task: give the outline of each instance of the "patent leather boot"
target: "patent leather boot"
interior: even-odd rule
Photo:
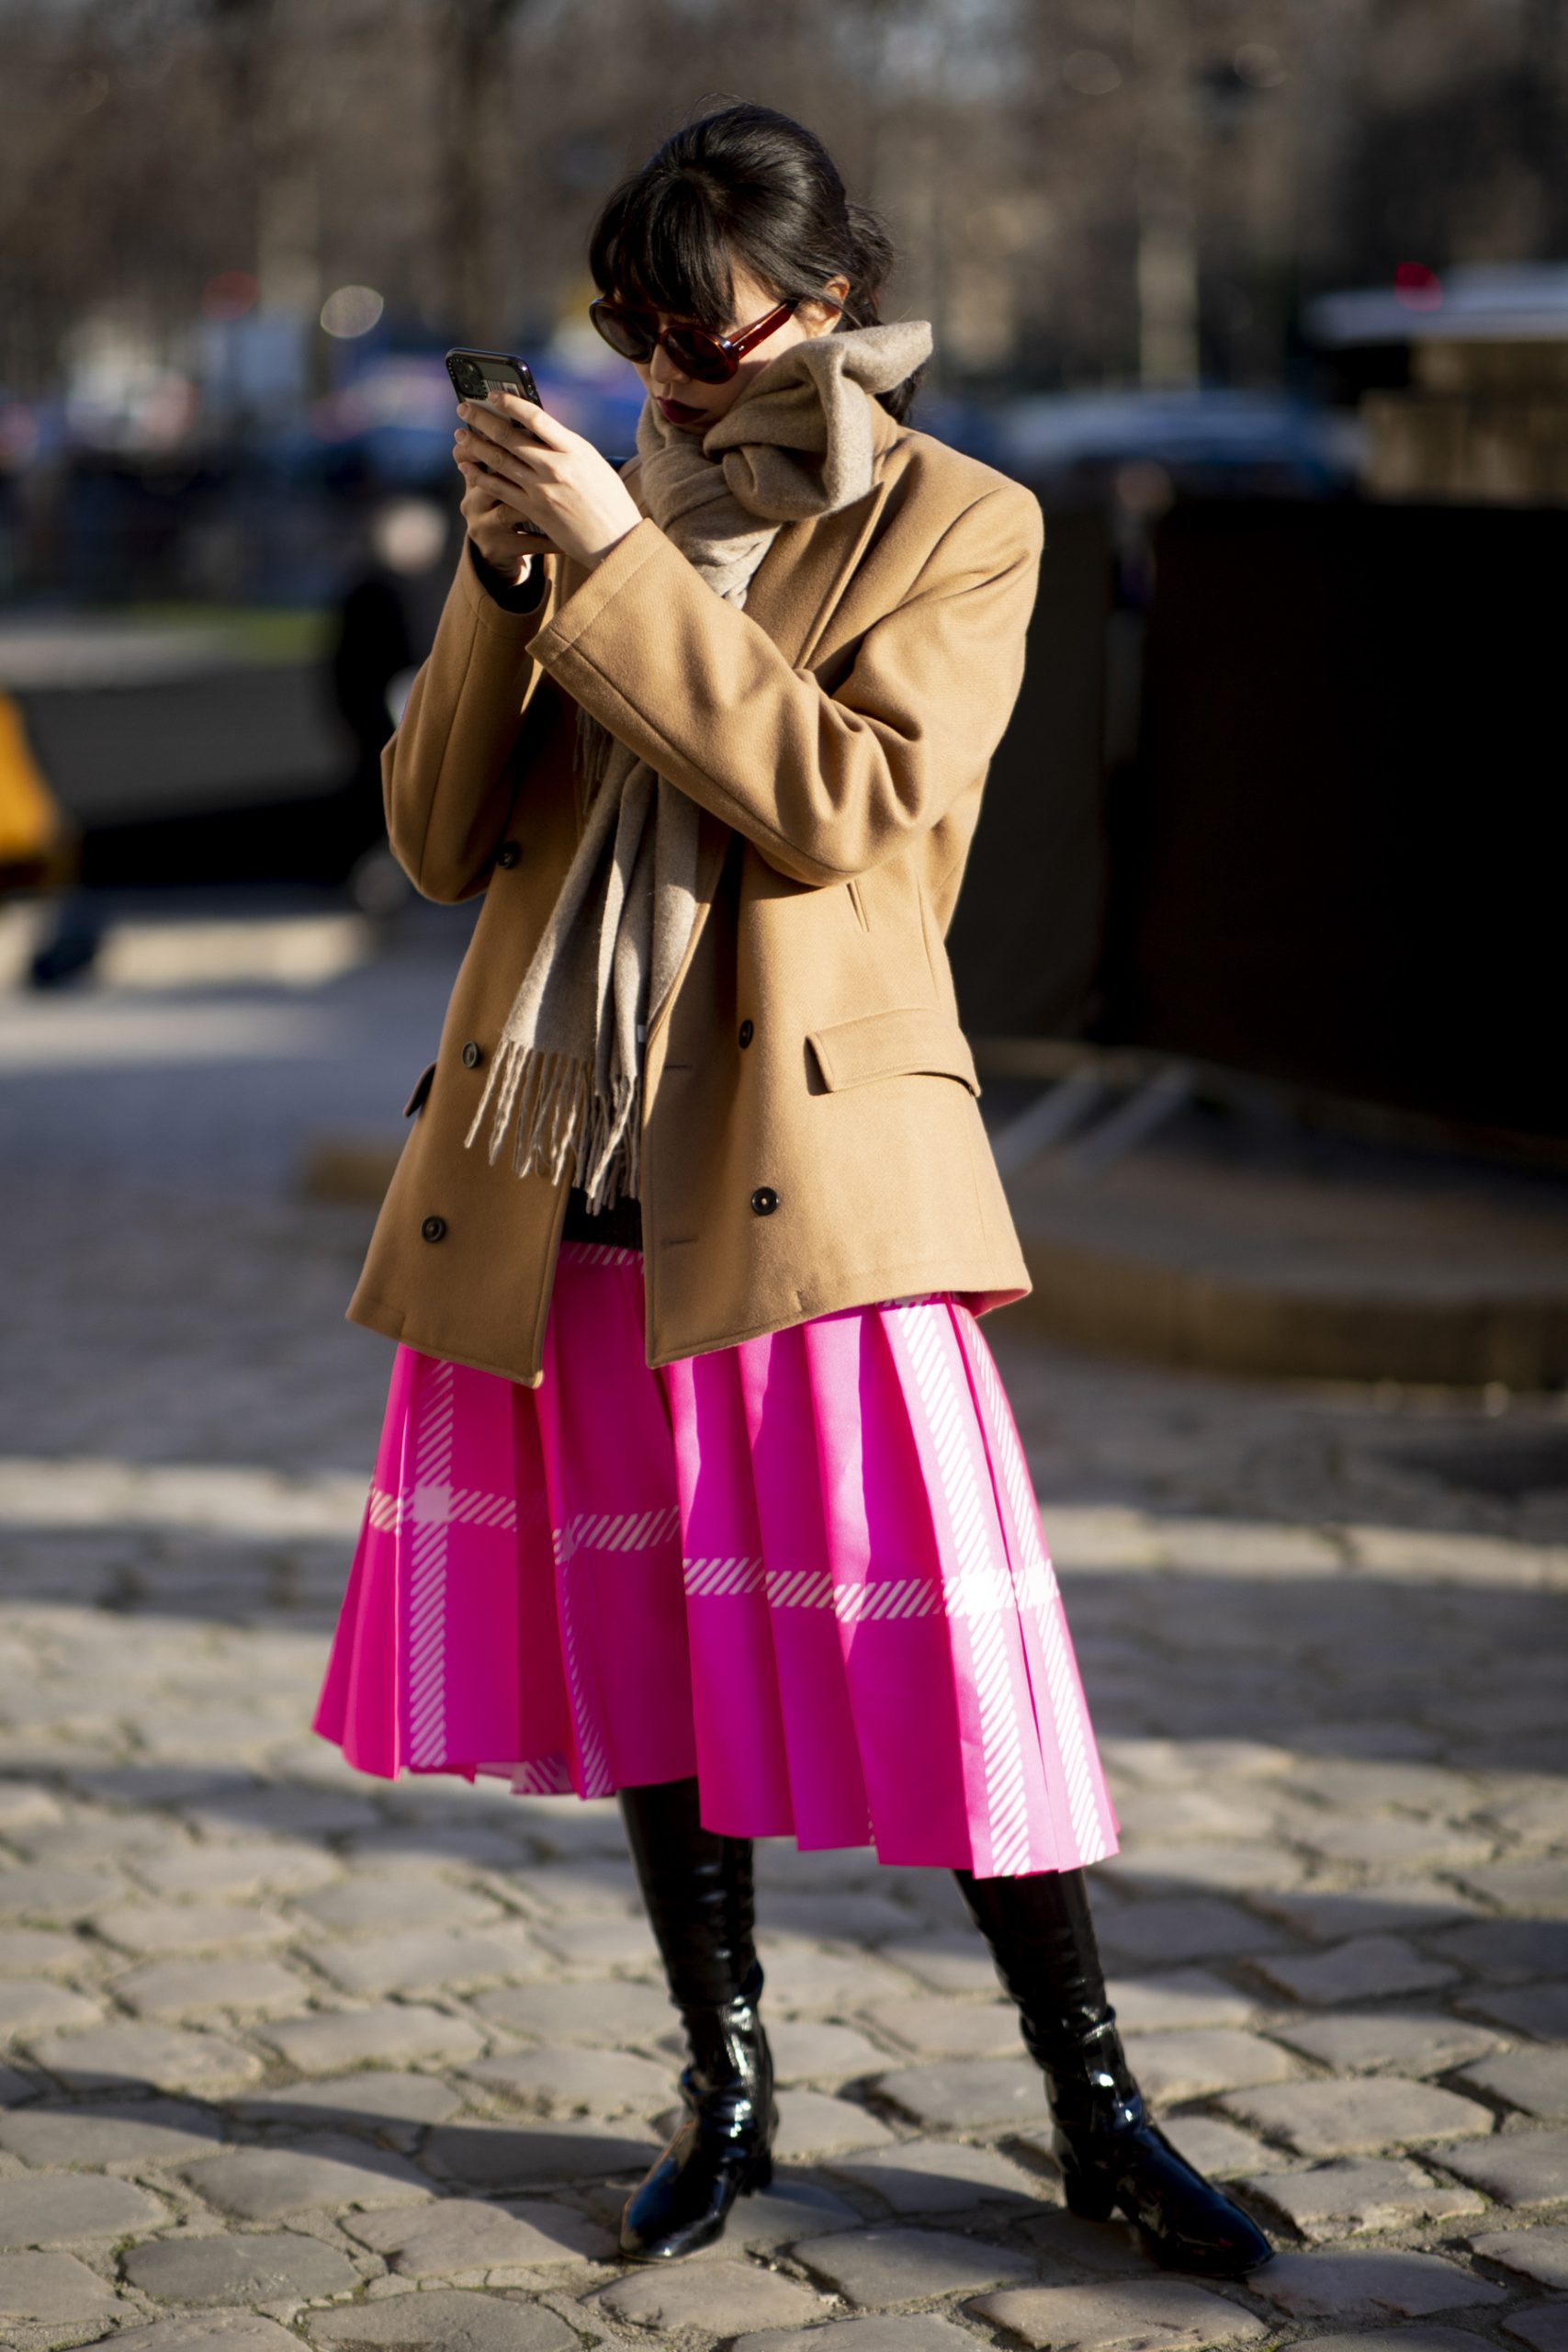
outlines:
[[[772,2177],[771,2144],[777,2121],[771,2058],[758,2007],[763,1979],[753,1944],[754,1910],[750,1840],[722,1837],[700,1826],[696,1779],[622,1790],[620,1803],[641,1888],[691,2053],[678,2082],[685,2114],[673,2137],[624,2208],[619,2238],[623,2256],[643,2261],[667,2260],[705,2246],[722,2234],[736,2197],[767,2187]]]
[[[1053,2145],[1069,2210],[1085,2219],[1108,2220],[1118,2210],[1136,2224],[1156,2260],[1169,2267],[1218,2278],[1241,2277],[1271,2259],[1273,2249],[1258,2227],[1182,2157],[1149,2115],[1125,2056],[1109,2005],[1081,1871],[977,1880],[962,1869],[953,1875],[990,1948],[998,1975],[1018,2007],[1024,2042],[1044,2075],[1054,2127]]]

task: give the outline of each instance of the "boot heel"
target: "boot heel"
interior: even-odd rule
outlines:
[[[1075,2167],[1062,2169],[1063,2190],[1068,2210],[1077,2217],[1098,2222],[1110,2221],[1115,2209],[1116,2199],[1114,2185],[1101,2178]]]
[[[748,2195],[770,2188],[773,2175],[773,2158],[770,2151],[764,2150],[752,2160],[742,2181],[739,2193]]]

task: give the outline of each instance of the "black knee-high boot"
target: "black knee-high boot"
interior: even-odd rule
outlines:
[[[776,2126],[771,2057],[757,2007],[763,1976],[753,1945],[752,1843],[707,1831],[700,1824],[695,1778],[622,1790],[619,1800],[637,1874],[673,1999],[685,2026],[692,2059],[679,2078],[686,2116],[670,2144],[631,2197],[622,2215],[621,2252],[635,2259],[658,2260],[693,2252],[720,2236],[736,2197],[767,2186],[772,2177],[771,2142]]]
[[[1081,1871],[980,1879],[961,1869],[953,1875],[992,1951],[999,1977],[1019,2008],[1024,2043],[1045,2075],[1055,2154],[1068,2206],[1077,2215],[1105,2221],[1118,2208],[1137,2224],[1160,2263],[1217,2278],[1241,2276],[1270,2259],[1273,2248],[1254,2222],[1183,2159],[1149,2116],[1126,2059],[1109,2004]]]

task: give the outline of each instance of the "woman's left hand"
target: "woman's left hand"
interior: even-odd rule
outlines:
[[[493,495],[513,507],[558,548],[587,569],[592,569],[641,518],[641,514],[617,472],[590,443],[535,403],[511,393],[495,393],[483,402],[461,401],[455,452],[461,466],[482,461],[492,478]]]

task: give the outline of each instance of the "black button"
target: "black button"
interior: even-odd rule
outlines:
[[[501,845],[496,853],[495,863],[501,868],[511,868],[518,863],[521,855],[520,845],[514,841],[506,841]]]
[[[422,1238],[430,1242],[439,1241],[446,1233],[446,1221],[438,1215],[431,1215],[423,1221],[421,1227]]]
[[[750,1019],[746,1019],[740,1023],[739,1031],[739,1045],[741,1049],[747,1048],[752,1041],[755,1033],[753,1023]]]
[[[771,1216],[779,1207],[779,1196],[772,1187],[762,1186],[755,1190],[750,1197],[750,1205],[754,1214],[760,1216]]]
[[[482,1057],[481,1048],[476,1041],[470,1040],[462,1045],[461,1057],[464,1066],[470,1069],[477,1068]]]

